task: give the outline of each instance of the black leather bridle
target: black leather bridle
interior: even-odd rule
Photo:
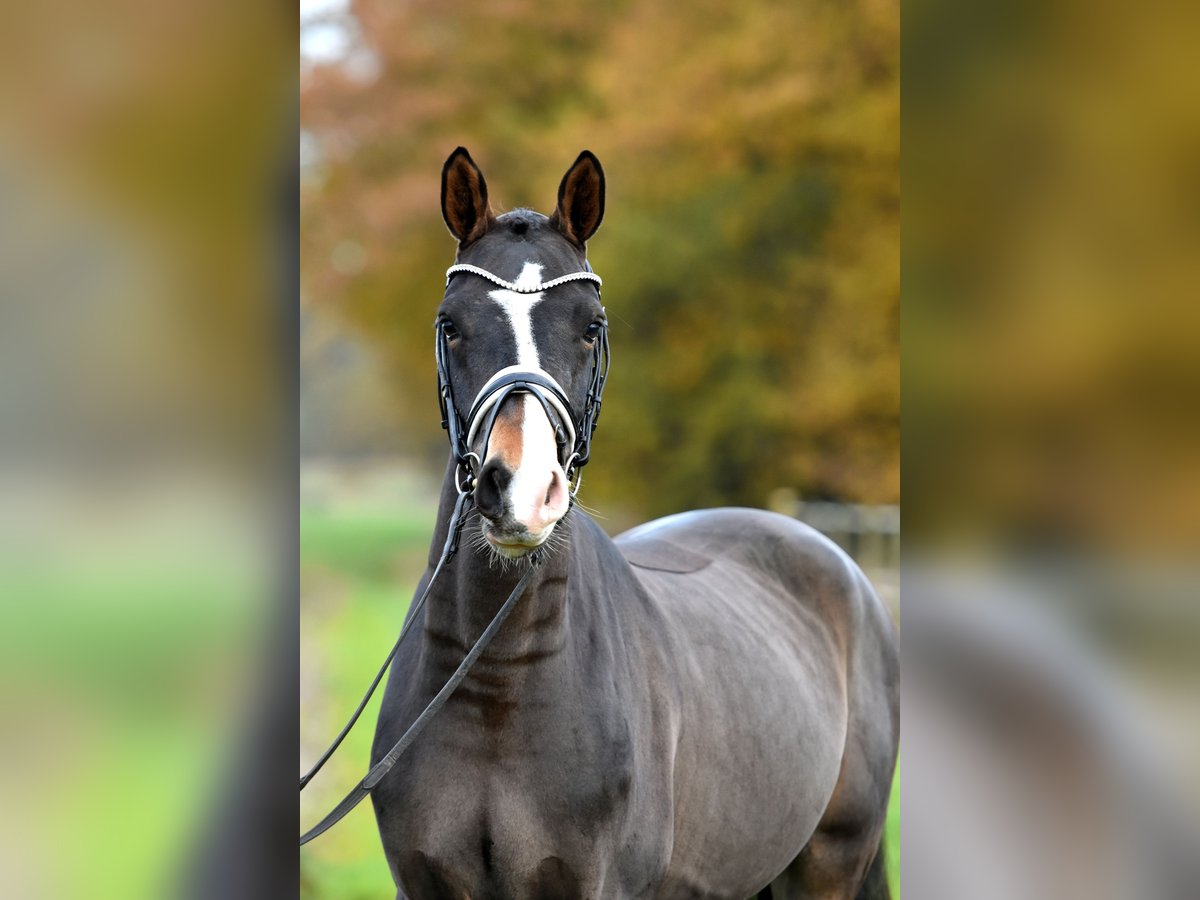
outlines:
[[[500,370],[485,383],[464,418],[453,396],[448,365],[448,341],[440,320],[435,323],[435,353],[442,426],[447,431],[456,465],[454,479],[458,494],[442,553],[424,590],[412,608],[398,638],[348,723],[300,782],[301,792],[329,759],[358,720],[413,625],[441,572],[457,551],[460,535],[474,501],[474,493],[481,465],[478,455],[469,449],[481,432],[486,447],[500,409],[510,394],[524,392],[537,397],[555,431],[559,460],[571,485],[572,503],[580,485],[580,471],[590,458],[590,444],[597,425],[611,358],[606,323],[602,322],[593,346],[593,367],[582,413],[577,415],[567,395],[553,377],[545,371],[514,366]],[[383,778],[452,695],[503,624],[543,559],[539,548],[527,556],[529,564],[518,583],[457,669],[399,740],[336,807],[299,839],[301,846],[328,830],[363,800]],[[573,281],[593,281],[599,293],[602,282],[585,261],[586,271],[572,273],[532,287],[520,287],[478,267],[459,263],[447,270],[447,286],[455,274],[474,274],[515,293],[538,293]]]
[[[498,412],[509,395],[518,392],[530,393],[538,399],[554,429],[561,464],[569,482],[576,479],[572,494],[577,490],[579,470],[589,461],[591,440],[597,426],[610,362],[610,350],[606,323],[602,322],[593,346],[593,365],[582,414],[577,414],[565,392],[553,377],[543,370],[512,366],[495,373],[479,392],[464,418],[455,402],[448,369],[448,340],[439,321],[435,322],[438,395],[443,428],[447,430],[457,465],[472,482],[478,475],[479,457],[469,449],[481,430],[487,444]],[[474,265],[458,264],[447,269],[447,286],[456,274],[469,274],[482,277],[506,290],[526,294],[539,293],[567,283],[585,280],[595,283],[598,295],[603,282],[585,261],[586,270],[570,274],[533,286],[518,286]],[[464,485],[455,474],[461,492]]]

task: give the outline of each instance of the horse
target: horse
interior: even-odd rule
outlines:
[[[380,708],[371,758],[376,766],[443,685],[509,597],[513,610],[443,708],[370,793],[398,900],[449,898],[666,898],[888,898],[881,840],[898,745],[898,661],[894,626],[866,576],[833,542],[792,518],[751,508],[690,511],[649,522],[611,540],[573,498],[581,463],[586,462],[607,366],[607,319],[585,247],[604,217],[605,177],[597,157],[585,150],[563,176],[550,217],[524,208],[493,214],[483,173],[461,146],[442,167],[442,217],[459,246],[435,323],[444,421],[452,442],[427,569],[417,590],[423,600],[412,640],[397,653]],[[448,541],[464,521],[463,546],[439,573]]]

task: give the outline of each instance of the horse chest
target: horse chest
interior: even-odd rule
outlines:
[[[453,814],[428,819],[413,831],[412,843],[398,854],[398,880],[411,900],[449,896],[479,898],[499,897],[564,898],[596,896],[595,886],[602,880],[606,860],[604,828],[593,828],[590,835],[581,831],[567,810],[568,802],[559,810],[530,796],[526,785],[499,790],[494,781],[468,795],[460,792],[454,799]]]
[[[628,865],[625,836],[632,816],[631,797],[635,767],[634,739],[624,715],[573,716],[568,709],[545,709],[536,704],[508,711],[503,728],[489,731],[485,724],[488,714],[464,702],[451,710],[413,766],[388,787],[385,801],[398,828],[385,838],[398,880],[409,898],[466,897],[565,898],[602,896],[602,887]]]

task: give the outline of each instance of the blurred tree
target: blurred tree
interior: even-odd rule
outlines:
[[[446,450],[433,411],[432,318],[453,249],[438,210],[438,172],[449,149],[466,144],[486,171],[495,208],[529,205],[548,213],[560,174],[583,146],[595,151],[607,169],[609,189],[606,224],[588,249],[604,278],[616,363],[588,477],[587,502],[648,515],[697,506],[733,503],[762,505],[773,488],[789,486],[803,495],[889,503],[899,495],[899,143],[898,8],[894,0],[661,4],[640,0],[595,5],[588,13],[548,0],[417,3],[355,0],[356,44],[337,64],[309,68],[302,80],[302,121],[311,155],[302,183],[302,265],[306,302],[335,312],[374,343],[390,366],[407,450],[441,459]]]

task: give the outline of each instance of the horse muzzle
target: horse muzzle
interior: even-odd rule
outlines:
[[[475,504],[484,520],[483,533],[491,546],[504,556],[520,556],[543,544],[569,509],[571,500],[569,485],[560,461],[554,430],[536,398],[526,393],[517,393],[508,398],[496,418],[487,442],[475,489]]]

